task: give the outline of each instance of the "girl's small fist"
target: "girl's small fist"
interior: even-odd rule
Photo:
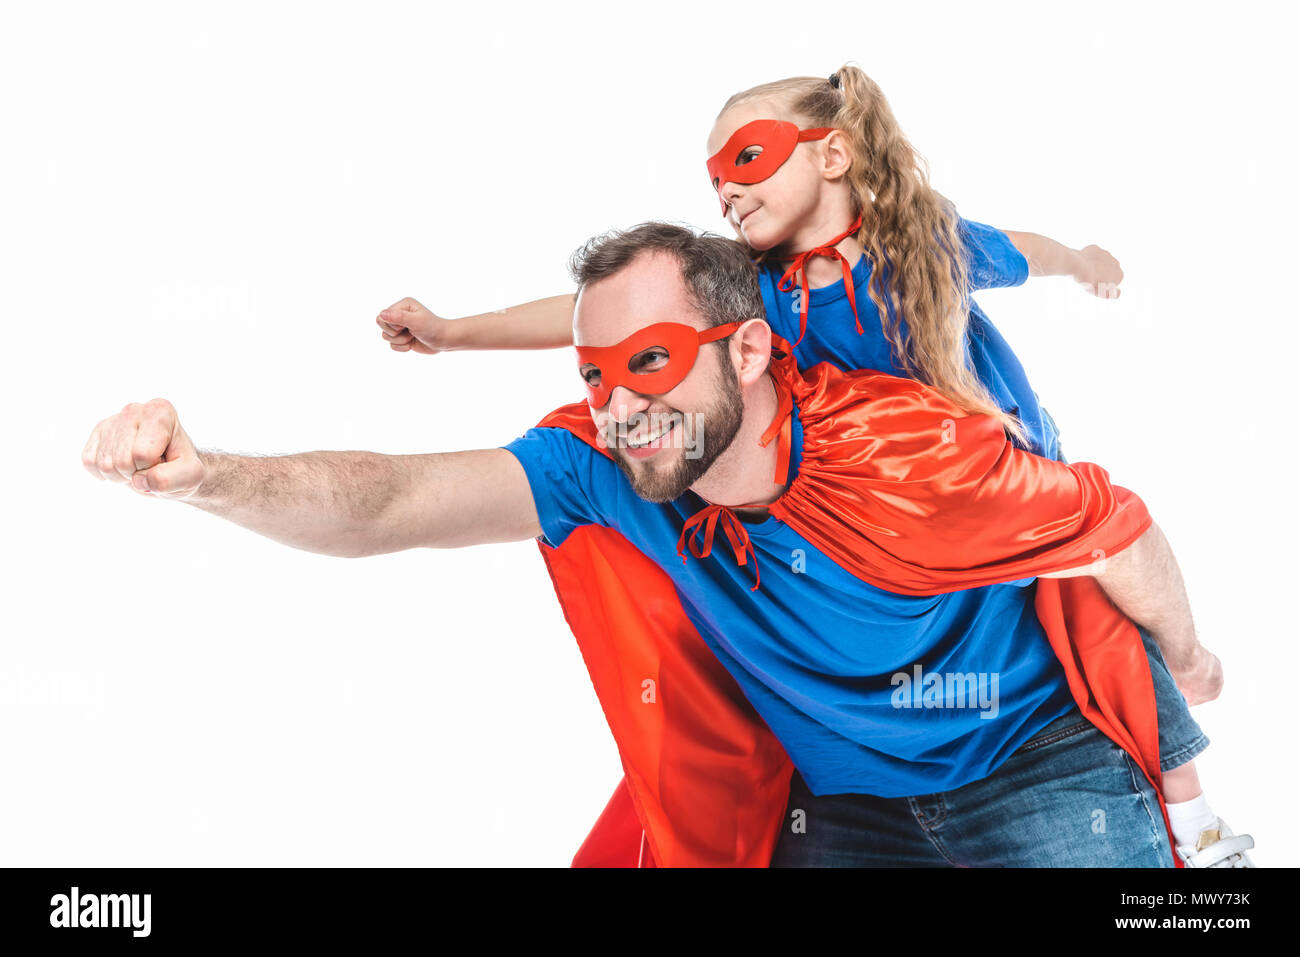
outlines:
[[[408,296],[380,312],[376,319],[384,337],[394,351],[410,351],[422,354],[435,354],[450,348],[449,329],[451,321],[437,316],[417,301]]]
[[[1080,259],[1074,277],[1089,293],[1103,299],[1118,299],[1120,294],[1119,285],[1123,278],[1123,272],[1117,260],[1107,251],[1096,245],[1090,245],[1079,251]]]

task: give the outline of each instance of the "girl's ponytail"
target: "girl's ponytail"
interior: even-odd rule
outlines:
[[[902,367],[910,375],[936,388],[968,411],[994,415],[1022,445],[1029,446],[1028,434],[1016,416],[1003,411],[969,364],[966,339],[969,323],[968,267],[954,206],[929,185],[929,167],[903,134],[880,87],[859,68],[847,64],[825,79],[806,77],[766,83],[730,97],[721,112],[744,100],[763,99],[785,103],[805,127],[833,127],[847,134],[852,162],[847,176],[856,206],[864,218],[858,237],[873,265],[868,291],[881,316],[882,329]],[[906,336],[900,326],[906,318]]]
[[[829,125],[848,133],[853,160],[848,175],[852,192],[864,218],[859,238],[874,266],[868,290],[882,317],[883,329],[903,367],[913,376],[936,388],[970,411],[994,414],[1020,443],[1028,445],[1028,435],[1017,417],[1003,411],[969,364],[966,340],[970,309],[967,261],[954,205],[930,186],[928,164],[905,137],[880,87],[858,67],[845,64],[824,85],[840,101]],[[900,316],[906,318],[907,336],[901,333]]]

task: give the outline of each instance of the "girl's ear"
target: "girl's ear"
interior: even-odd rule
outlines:
[[[737,369],[737,378],[742,388],[746,388],[759,380],[767,371],[771,356],[772,336],[770,327],[764,318],[754,318],[744,322],[733,335],[733,341],[738,344],[740,365]]]
[[[837,129],[828,134],[823,142],[823,166],[822,175],[829,180],[839,179],[848,172],[852,164],[852,157],[847,134]]]

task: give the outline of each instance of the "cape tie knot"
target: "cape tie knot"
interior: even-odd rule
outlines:
[[[689,518],[685,523],[679,538],[677,550],[685,565],[688,559],[686,549],[699,560],[710,556],[717,528],[721,525],[736,557],[738,566],[745,566],[752,556],[755,576],[755,582],[750,591],[759,589],[759,575],[756,553],[743,524],[731,509],[724,505],[710,504]]]
[[[792,256],[777,257],[782,261],[792,260],[791,264],[782,275],[778,283],[778,289],[784,292],[791,292],[797,282],[802,291],[800,306],[800,332],[793,346],[798,346],[806,331],[809,294],[806,278],[806,265],[810,259],[817,256],[838,259],[841,265],[846,293],[854,315],[857,332],[861,335],[863,331],[856,307],[855,292],[851,266],[845,257],[835,248],[838,243],[861,229],[862,217],[860,213],[847,230],[823,244]]]
[[[679,538],[677,550],[685,565],[688,560],[686,549],[698,559],[704,559],[710,555],[718,527],[722,527],[740,566],[744,566],[753,558],[755,582],[750,591],[759,589],[759,573],[756,552],[743,523],[730,507],[711,503],[685,521]],[[774,346],[770,372],[776,398],[776,414],[760,439],[760,445],[767,447],[773,439],[778,439],[774,485],[786,485],[791,457],[793,406],[792,380],[797,371],[787,343],[777,337],[778,345]],[[756,505],[742,507],[764,507]]]

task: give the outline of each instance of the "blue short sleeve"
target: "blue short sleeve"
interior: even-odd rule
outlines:
[[[1024,283],[1030,274],[1027,260],[1002,231],[987,225],[960,219],[959,230],[967,251],[970,287],[974,290],[1017,286]]]
[[[611,480],[608,470],[618,467],[566,429],[535,427],[503,447],[520,461],[529,482],[545,543],[558,548],[576,527],[593,524],[607,525],[603,510],[597,507],[600,492]]]

